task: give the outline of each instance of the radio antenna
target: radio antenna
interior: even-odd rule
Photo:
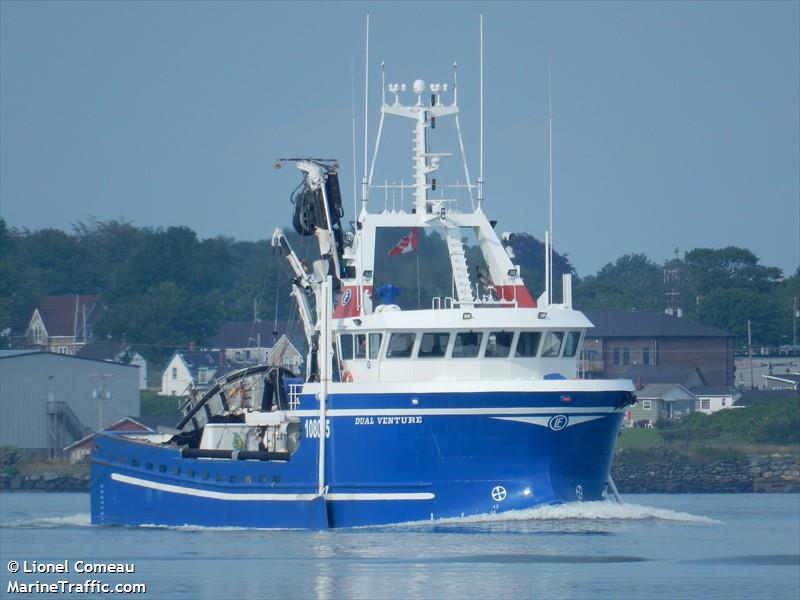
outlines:
[[[355,88],[355,78],[353,65],[351,61],[351,88],[352,110],[352,147],[353,195],[354,210],[353,211],[353,218],[355,221],[358,217],[357,208],[357,183],[356,130]]]
[[[368,116],[369,112],[368,99],[369,77],[369,33],[370,15],[367,11],[366,18],[365,53],[365,88],[364,123],[364,162],[362,182],[362,213],[365,213],[367,209],[368,193],[367,175],[368,155]]]

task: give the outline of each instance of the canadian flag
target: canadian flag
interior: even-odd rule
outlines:
[[[417,233],[417,229],[413,228],[410,233],[402,237],[395,247],[389,250],[388,255],[391,256],[395,256],[411,252],[417,249],[418,244]]]

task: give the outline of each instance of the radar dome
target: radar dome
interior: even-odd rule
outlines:
[[[414,94],[422,94],[425,90],[426,86],[424,80],[420,79],[416,79],[413,83],[412,87]]]

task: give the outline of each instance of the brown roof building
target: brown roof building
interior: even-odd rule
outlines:
[[[30,348],[57,353],[73,355],[93,339],[93,328],[104,312],[97,295],[61,295],[59,296],[41,296],[36,299],[25,313],[24,319],[19,325],[15,334],[15,346]]]
[[[642,385],[665,381],[665,372],[686,373],[691,379],[672,376],[670,381],[688,386],[731,386],[734,382],[734,334],[719,329],[663,313],[625,312],[593,312],[586,315],[596,327],[587,331],[581,358],[580,367],[585,376],[593,378],[632,378]]]

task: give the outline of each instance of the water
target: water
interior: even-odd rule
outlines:
[[[21,596],[8,593],[8,560],[50,562],[74,560],[135,563],[135,574],[87,575],[19,574],[18,582],[97,579],[109,583],[146,583],[148,592],[141,597],[190,599],[345,598],[553,598],[632,599],[665,598],[797,600],[800,596],[800,495],[627,495],[625,504],[586,503],[543,508],[502,515],[385,527],[316,532],[225,529],[90,527],[87,494],[4,494],[0,496],[0,598]]]

